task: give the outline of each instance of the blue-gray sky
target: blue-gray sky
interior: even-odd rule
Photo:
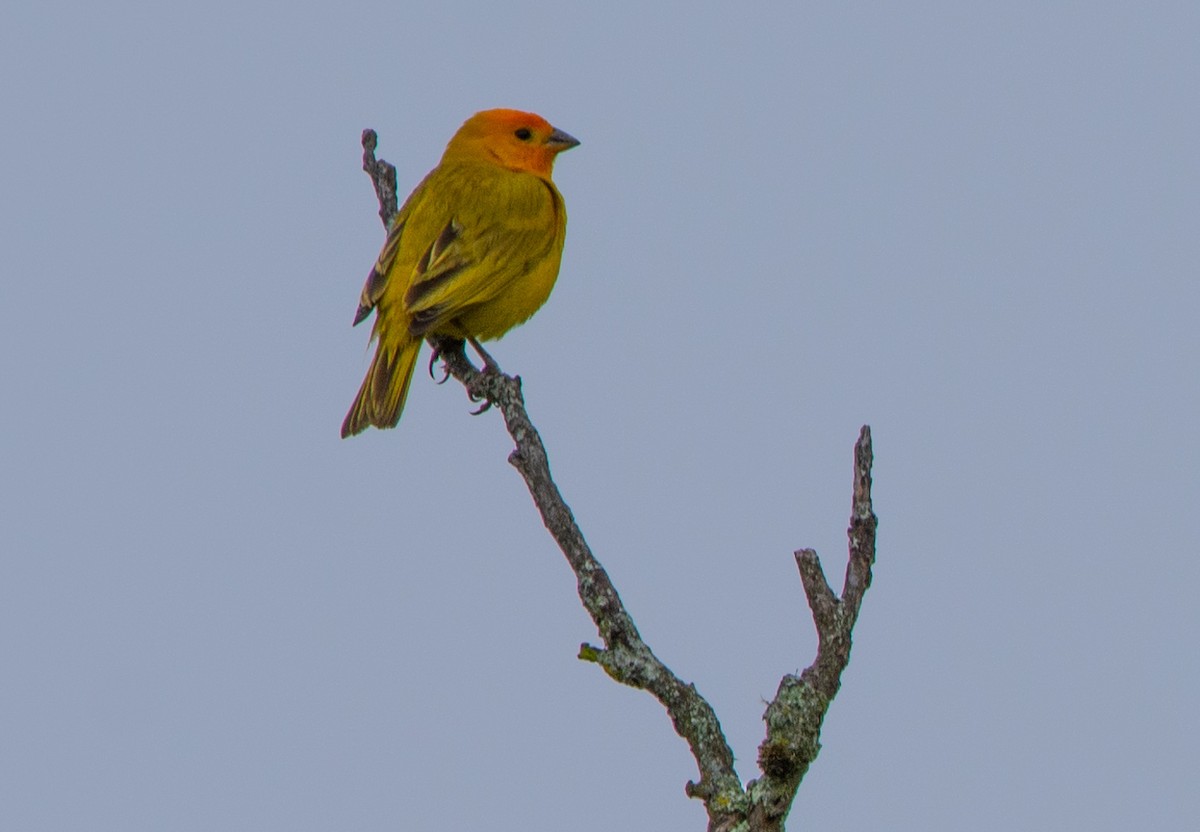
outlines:
[[[474,418],[461,388],[417,376],[400,429],[340,441],[337,430],[368,362],[365,328],[350,329],[359,289],[383,237],[372,189],[359,168],[359,131],[374,126],[406,192],[431,166],[462,119],[486,106],[532,108],[583,141],[556,166],[571,217],[560,282],[545,310],[493,349],[504,368],[519,373],[562,489],[652,647],[712,700],[749,780],[764,706],[782,675],[807,665],[816,643],[790,551],[815,546],[833,577],[843,572],[853,439],[864,421],[875,429],[879,561],[844,684],[792,816],[797,829],[1190,829],[1200,809],[1197,633],[1200,364],[1200,8],[1193,2],[809,4],[572,3],[18,3],[0,12],[0,241],[0,829],[21,830],[702,829],[703,809],[682,792],[695,767],[658,704],[573,657],[595,633],[507,455],[510,444],[496,413]]]

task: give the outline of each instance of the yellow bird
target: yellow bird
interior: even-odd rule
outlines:
[[[505,109],[483,111],[469,118],[450,140],[440,162],[413,191],[390,223],[385,244],[364,286],[354,324],[377,312],[371,339],[379,340],[374,359],[340,431],[343,439],[373,426],[384,429],[397,426],[423,340],[432,335],[481,341],[497,339],[532,316],[547,301],[558,275],[567,219],[563,199],[550,178],[556,155],[580,143],[535,114]]]

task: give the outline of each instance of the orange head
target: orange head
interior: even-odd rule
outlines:
[[[508,109],[496,109],[479,112],[465,122],[450,141],[442,158],[443,163],[457,161],[489,161],[512,170],[527,172],[549,179],[556,155],[579,144],[578,140],[554,127],[539,115]]]

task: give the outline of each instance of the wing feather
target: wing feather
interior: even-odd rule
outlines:
[[[355,327],[368,317],[375,307],[386,288],[390,266],[399,248],[405,224],[404,220],[392,224],[382,250],[365,282],[353,324]]]
[[[377,305],[387,289],[397,257],[402,247],[411,215],[419,204],[423,202],[428,190],[428,185],[434,174],[432,171],[415,188],[390,222],[383,247],[374,265],[365,282],[360,298],[353,325],[357,325],[367,318]]]
[[[459,210],[439,227],[439,231],[417,262],[404,295],[403,305],[411,320],[410,333],[418,336],[449,323],[466,310],[495,299],[523,275],[532,270],[561,243],[558,219],[562,199],[538,177],[483,166],[471,176],[462,178],[458,194],[438,183],[447,198],[444,204],[459,206]],[[477,194],[486,192],[496,197],[480,205]]]

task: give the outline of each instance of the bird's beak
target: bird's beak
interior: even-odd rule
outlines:
[[[570,149],[580,144],[579,140],[560,130],[554,129],[552,133],[547,137],[546,142],[547,146],[555,152],[562,152]]]

